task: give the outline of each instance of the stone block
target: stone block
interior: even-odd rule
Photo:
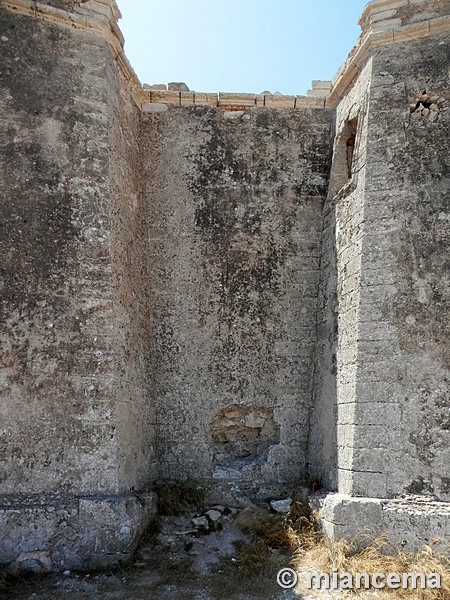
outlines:
[[[35,551],[33,552],[22,552],[11,564],[9,570],[12,573],[17,576],[24,574],[44,574],[48,573],[52,570],[52,566],[50,552],[46,551]]]
[[[308,98],[327,98],[330,94],[330,90],[326,89],[311,89],[313,90],[308,90],[306,94]]]
[[[325,108],[325,98],[321,97],[307,96],[297,96],[295,100],[295,109],[320,108]]]
[[[194,105],[194,101],[195,93],[193,92],[185,92],[181,91],[180,98],[180,105],[183,106],[192,106]]]
[[[117,6],[114,2],[105,2],[101,0],[88,0],[88,1],[78,5],[74,6],[73,10],[78,13],[87,15],[93,13],[99,14],[104,16],[111,20],[117,20],[121,16]]]
[[[143,114],[150,113],[155,113],[164,112],[168,110],[168,104],[164,103],[143,102],[142,106],[142,110]]]
[[[394,553],[400,546],[403,551],[413,553],[422,549],[424,545],[432,545],[434,552],[449,552],[445,540],[450,539],[450,503],[433,501],[430,497],[425,496],[388,500],[369,497],[354,498],[341,494],[330,493],[319,497],[310,496],[309,501],[312,508],[318,512],[321,519],[324,532],[331,540],[352,539],[362,534],[361,543],[385,534]]]
[[[255,96],[255,106],[259,108],[264,107],[265,105],[265,95],[263,94],[259,94]]]
[[[167,91],[167,85],[165,84],[144,84],[143,87],[144,90],[152,90]]]
[[[0,498],[0,528],[2,532],[2,543],[0,547],[0,562],[9,571],[20,573],[27,571],[37,573],[75,569],[81,570],[115,565],[130,560],[140,537],[156,514],[156,496],[152,491],[134,495],[63,496],[56,494],[36,494],[32,496],[4,496]]]
[[[234,110],[232,111],[224,111],[223,115],[225,120],[237,120],[241,118],[245,113],[245,111]]]
[[[210,106],[214,107],[218,106],[219,100],[217,94],[208,94],[197,92],[195,92],[194,97],[194,104],[197,106]]]
[[[150,94],[152,103],[164,103],[170,105],[176,106],[180,106],[181,104],[180,96],[180,92],[175,91],[151,90]]]
[[[405,6],[405,0],[375,0],[367,5],[360,18],[359,23],[362,29],[366,30],[370,23],[373,18],[378,14],[382,14],[389,10],[395,10],[404,6]]]
[[[312,83],[312,88],[313,90],[317,90],[321,89],[330,91],[332,87],[332,82],[327,80],[313,80]]]
[[[450,30],[450,16],[445,16],[438,19],[431,19],[429,22],[429,29],[431,34],[434,35]]]
[[[183,82],[170,82],[168,85],[168,89],[169,91],[188,92],[190,91],[188,86]]]
[[[424,23],[416,24],[412,27],[403,28],[395,29],[393,34],[395,43],[409,42],[414,39],[420,38],[429,34],[430,26],[428,21]]]
[[[271,95],[273,96],[265,96],[265,107],[269,108],[286,109],[295,109],[295,96]]]
[[[219,95],[219,101],[218,105],[221,107],[227,106],[234,107],[254,107],[256,103],[256,96],[253,94],[243,94],[225,93],[221,92]]]
[[[344,471],[339,468],[338,482],[339,480],[339,491],[342,493],[348,493],[349,495],[363,497],[367,496],[377,498],[381,498],[387,496],[387,475],[384,473],[375,472],[371,470],[367,472],[355,471]]]

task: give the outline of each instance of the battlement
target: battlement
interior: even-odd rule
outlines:
[[[375,48],[450,31],[450,19],[446,2],[418,0],[373,0],[366,5],[359,22],[362,32],[357,44],[331,82],[313,81],[311,90],[304,96],[299,95],[231,93],[215,93],[148,89],[141,84],[123,50],[124,40],[118,24],[121,14],[115,0],[46,0],[39,2],[32,0],[3,0],[2,6],[15,12],[101,36],[111,45],[120,69],[132,88],[137,102],[145,112],[160,112],[172,107],[207,106],[233,111],[255,108],[288,109],[333,108]]]

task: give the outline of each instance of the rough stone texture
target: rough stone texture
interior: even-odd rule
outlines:
[[[142,153],[144,160],[145,196],[149,206],[149,274],[153,331],[153,351],[157,421],[156,430],[160,476],[277,481],[297,478],[304,468],[311,399],[312,354],[314,344],[321,227],[321,211],[327,187],[330,116],[325,110],[283,111],[253,108],[237,119],[227,120],[218,109],[197,107],[144,115]],[[231,453],[225,447],[227,439],[218,436],[220,416],[233,408],[255,423],[230,424],[235,428]]]
[[[448,261],[450,196],[449,157],[449,130],[450,112],[447,101],[434,119],[409,112],[408,106],[422,89],[448,98],[448,79],[446,71],[449,60],[448,37],[443,35],[386,49],[374,57],[370,99],[363,238],[362,243],[358,360],[360,366],[356,392],[358,407],[354,416],[355,430],[354,443],[359,450],[354,466],[358,470],[376,472],[378,484],[369,490],[365,484],[356,484],[356,494],[391,497],[404,493],[434,494],[440,500],[450,500],[449,472],[450,442],[448,385],[450,360],[449,347],[449,310]]]
[[[155,419],[151,340],[152,334],[152,324],[150,320],[150,284],[147,271],[147,259],[149,248],[147,231],[148,207],[142,196],[142,160],[139,145],[141,115],[129,88],[119,76],[115,62],[110,59],[107,63],[109,87],[109,130],[108,141],[109,161],[111,243],[111,255],[114,320],[112,324],[115,359],[115,384],[119,479],[121,491],[129,490],[133,486],[139,489],[156,476],[156,454],[154,430]]]
[[[8,192],[1,205],[3,227],[1,233],[2,281],[2,383],[1,492],[6,493],[68,491],[116,490],[118,486],[115,454],[116,442],[113,425],[108,417],[114,410],[112,391],[113,358],[110,345],[112,308],[109,216],[108,171],[108,89],[105,74],[105,42],[82,35],[71,35],[68,31],[1,11],[1,28],[8,33],[8,41],[1,44],[2,57],[1,136],[1,187]],[[42,44],[46,46],[46,54],[41,53]]]
[[[335,136],[329,193],[324,209],[324,227],[322,237],[321,282],[319,290],[318,339],[316,346],[314,397],[309,449],[310,470],[313,476],[331,489],[341,488],[343,471],[349,468],[349,454],[353,449],[351,435],[341,412],[350,409],[353,401],[356,376],[356,354],[357,322],[360,288],[361,233],[362,233],[368,110],[368,93],[372,67],[370,61],[336,110]],[[357,120],[357,139],[352,159],[349,163],[346,134],[347,122]]]
[[[324,208],[321,246],[320,277],[318,291],[317,320],[317,336],[314,353],[314,373],[312,393],[312,403],[308,449],[308,471],[311,477],[319,485],[333,490],[337,488],[337,401],[336,374],[338,320],[337,287],[337,270],[335,237],[336,231],[336,207],[327,203]]]
[[[1,327],[2,335],[0,425],[0,493],[17,494],[62,492],[71,494],[118,493],[143,486],[153,475],[154,450],[151,430],[152,416],[149,338],[141,333],[149,328],[144,251],[146,241],[145,220],[139,189],[137,139],[140,113],[120,79],[112,53],[103,39],[1,10],[1,56],[0,187],[7,192],[2,197],[0,238],[2,279]],[[84,527],[80,525],[74,534],[83,549]],[[149,520],[142,514],[133,531],[140,531]]]
[[[338,105],[336,113],[336,132],[330,188],[331,213],[336,224],[335,248],[330,239],[326,220],[322,254],[324,285],[328,285],[328,296],[320,303],[315,394],[310,442],[311,470],[330,487],[335,485],[340,492],[358,496],[393,497],[405,493],[430,494],[441,500],[449,500],[448,469],[450,443],[448,420],[448,281],[443,275],[449,270],[446,255],[441,249],[448,245],[449,180],[448,175],[448,110],[445,98],[448,49],[444,36],[414,41],[378,52],[370,59],[352,87]],[[347,181],[345,149],[339,138],[348,123],[358,117],[351,179]],[[432,115],[419,111],[410,112],[409,106],[426,87],[430,96],[441,97],[441,108]],[[333,323],[335,306],[328,256],[336,252],[337,282],[337,314]],[[333,378],[333,345],[336,339],[337,379]]]
[[[140,336],[143,329],[149,330],[144,256],[146,243],[145,220],[139,194],[137,131],[141,115],[122,87],[115,64],[105,42],[97,38],[43,24],[3,12],[2,29],[10,31],[8,43],[3,43],[2,84],[6,91],[3,102],[1,174],[4,189],[14,190],[2,204],[4,227],[2,233],[4,342],[3,365],[3,456],[12,458],[2,463],[1,491],[14,493],[33,491],[121,491],[148,480],[151,451],[148,360],[148,338]],[[41,44],[46,44],[46,54],[32,70],[32,57],[40,52]],[[11,404],[21,398],[21,414],[15,414]],[[20,58],[22,66],[18,77],[16,56]]]
[[[1,267],[0,480],[2,532],[0,559],[16,569],[44,570],[106,562],[128,552],[153,513],[153,496],[143,505],[128,493],[159,476],[212,480],[209,494],[222,504],[253,495],[285,497],[287,484],[305,474],[340,494],[324,501],[324,507],[340,519],[330,531],[349,536],[364,520],[398,539],[411,527],[410,547],[449,529],[448,286],[449,157],[448,24],[444,3],[420,1],[371,2],[365,10],[363,37],[322,97],[203,93],[140,87],[124,57],[116,21],[119,13],[113,0],[25,2],[10,0],[0,12],[0,110]],[[410,509],[391,499],[406,494],[421,494],[422,501],[409,499]]]

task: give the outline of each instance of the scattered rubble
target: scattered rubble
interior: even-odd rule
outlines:
[[[289,511],[291,507],[293,500],[289,497],[290,498],[279,500],[272,500],[270,503],[271,508],[276,512],[282,514],[287,514]]]

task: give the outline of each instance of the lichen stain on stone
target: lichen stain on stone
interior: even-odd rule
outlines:
[[[233,460],[262,458],[269,447],[279,442],[279,429],[273,418],[273,410],[256,406],[245,406],[231,405],[219,411],[212,421],[210,428],[211,436],[215,453],[215,464],[226,464]]]

